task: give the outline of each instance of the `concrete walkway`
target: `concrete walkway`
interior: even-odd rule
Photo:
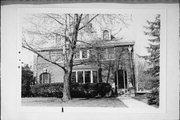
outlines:
[[[156,111],[159,109],[155,107],[154,107],[142,102],[137,100],[130,97],[117,97],[127,106],[129,107],[127,108],[131,108],[135,109],[133,108],[138,109],[144,110],[147,111],[145,110],[152,111]]]

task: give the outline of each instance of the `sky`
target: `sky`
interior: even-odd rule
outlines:
[[[147,55],[147,50],[148,49],[144,48],[148,46],[148,40],[147,40],[148,38],[144,33],[143,31],[146,30],[142,27],[144,26],[148,25],[147,24],[146,20],[154,20],[156,14],[133,14],[132,17],[132,22],[128,27],[127,29],[123,30],[122,31],[123,36],[124,34],[125,39],[127,39],[129,41],[135,41],[135,43],[134,50],[135,54],[142,55]],[[22,57],[21,59],[24,64],[26,64],[33,65],[34,55],[33,53],[23,48],[22,49]]]

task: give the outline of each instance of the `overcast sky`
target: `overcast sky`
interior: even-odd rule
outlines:
[[[133,14],[132,17],[132,24],[130,24],[128,28],[123,30],[122,31],[126,40],[131,41],[135,41],[135,47],[134,45],[135,53],[135,54],[142,55],[147,55],[147,51],[145,47],[149,46],[148,45],[148,41],[147,39],[148,37],[144,35],[144,30],[143,26],[147,25],[146,19],[147,20],[154,20],[156,15],[157,14]],[[33,53],[29,51],[24,49],[23,47],[22,50],[22,59],[21,59],[23,63],[31,65],[33,65],[34,55]]]

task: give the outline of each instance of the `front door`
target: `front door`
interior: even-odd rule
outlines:
[[[117,88],[120,89],[127,89],[127,75],[126,71],[122,70],[118,70],[118,72],[116,72],[117,74],[115,74],[115,77],[117,84]],[[118,75],[118,77],[116,77],[116,75]]]

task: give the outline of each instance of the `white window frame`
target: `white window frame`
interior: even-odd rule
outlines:
[[[75,51],[74,58],[76,60],[80,59],[81,56],[80,51],[79,49],[76,53]],[[79,57],[77,58],[76,59],[76,54],[79,53]]]
[[[85,73],[86,71],[90,71],[90,75],[91,79],[90,77],[90,83],[93,83],[93,71],[98,71],[94,69],[89,69],[91,70],[75,70],[71,71],[76,73],[76,83],[78,83],[78,71],[82,71],[83,73],[83,82],[81,83],[85,83]]]
[[[110,35],[111,35],[110,30],[106,29],[104,31],[103,29],[102,39],[105,40],[111,40]],[[108,39],[105,39],[104,32],[107,31],[108,33]]]
[[[82,55],[84,54],[82,54],[83,50],[79,50],[79,58],[75,58],[75,60],[77,60],[88,59],[90,55],[90,50],[86,50],[87,54],[87,57],[85,58],[84,59]]]
[[[106,59],[109,60],[114,60],[115,59],[115,47],[113,47],[114,57],[114,58],[109,58],[109,56],[108,49],[112,48],[110,46],[109,48],[106,48]]]

